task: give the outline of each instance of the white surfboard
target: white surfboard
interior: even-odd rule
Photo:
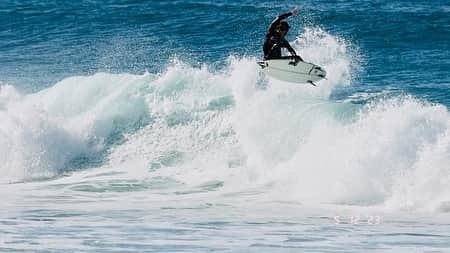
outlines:
[[[276,79],[288,82],[299,83],[309,83],[314,85],[313,81],[314,82],[324,79],[326,75],[326,71],[320,67],[314,64],[301,61],[295,64],[292,59],[271,59],[273,60],[268,60],[257,62],[259,66],[261,66],[264,72],[270,76]]]

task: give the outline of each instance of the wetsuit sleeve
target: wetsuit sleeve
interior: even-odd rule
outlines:
[[[291,16],[292,14],[292,12],[287,12],[289,13],[282,14],[277,17],[271,24],[268,31],[269,34],[273,33],[282,20],[286,19],[286,18]]]

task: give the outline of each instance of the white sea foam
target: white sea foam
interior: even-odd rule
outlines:
[[[87,160],[87,171],[121,171],[121,176],[143,180],[156,177],[170,178],[189,187],[221,187],[223,193],[256,188],[264,189],[269,200],[293,200],[305,203],[323,203],[383,206],[394,209],[449,211],[450,114],[444,106],[431,104],[406,96],[376,101],[363,106],[329,100],[329,96],[338,86],[350,85],[358,58],[346,42],[318,29],[306,29],[295,42],[295,46],[304,59],[319,64],[327,70],[328,79],[320,82],[318,88],[307,85],[295,85],[264,78],[260,74],[254,58],[230,58],[228,66],[220,71],[212,71],[206,66],[196,68],[176,61],[163,72],[156,75],[98,74],[91,76],[66,78],[54,86],[34,94],[20,94],[11,86],[3,85],[0,91],[0,160],[1,182],[10,182],[57,176],[65,172],[82,167],[76,160]],[[92,170],[89,159],[101,159],[100,169]],[[109,179],[116,174],[105,174]]]
[[[143,97],[139,95],[139,83],[145,81],[149,76],[114,75],[102,73],[87,77],[74,77],[63,80],[52,87],[34,94],[23,95],[19,93],[11,86],[2,86],[0,92],[0,115],[1,119],[0,130],[1,141],[0,171],[2,171],[1,181],[9,182],[47,177],[51,177],[70,169],[72,159],[93,157],[104,150],[104,144],[111,135],[125,131],[140,121],[145,120],[146,110]]]

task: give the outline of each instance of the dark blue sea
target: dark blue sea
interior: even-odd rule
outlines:
[[[40,1],[1,0],[0,5],[0,198],[0,252],[450,252],[450,0],[360,1],[279,1],[189,0],[159,1],[122,0]],[[301,9],[298,16],[288,18],[291,28],[286,38],[304,61],[315,63],[327,71],[327,78],[316,83],[317,87],[280,81],[265,75],[255,62],[263,58],[262,46],[267,28],[277,15],[290,11],[295,5]]]

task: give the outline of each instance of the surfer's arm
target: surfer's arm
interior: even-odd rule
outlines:
[[[287,40],[284,40],[283,43],[285,48],[287,48],[287,49],[294,58],[298,58],[302,61],[304,60],[299,56],[297,55],[295,50],[293,49]]]
[[[295,7],[293,10],[287,13],[282,14],[277,17],[271,24],[269,29],[269,33],[274,32],[277,27],[280,23],[281,21],[291,16],[295,16],[298,15],[299,10],[298,7]]]
[[[282,41],[283,47],[287,49],[290,53],[293,56],[297,56],[296,52],[295,51],[291,46],[287,40],[283,39]]]
[[[279,25],[281,21],[293,15],[293,13],[292,12],[288,12],[280,15],[276,18],[275,18],[271,24],[269,29],[269,33],[271,33],[275,31],[278,25]]]

